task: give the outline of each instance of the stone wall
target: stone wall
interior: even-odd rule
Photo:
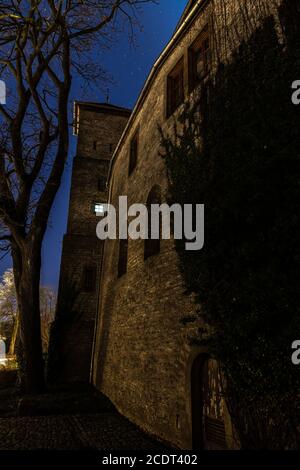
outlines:
[[[185,295],[185,288],[179,269],[173,240],[161,240],[161,253],[144,261],[144,240],[129,240],[127,274],[117,279],[119,241],[105,241],[105,247],[100,290],[100,303],[93,376],[97,387],[107,394],[121,412],[144,429],[180,447],[191,448],[191,396],[190,372],[192,363],[199,351],[190,345],[188,339],[189,331],[181,322],[182,318],[195,313],[196,307],[191,298]],[[132,123],[116,157],[110,184],[111,203],[118,207],[118,195],[128,195],[128,205],[135,203],[146,203],[149,192],[154,185],[160,185],[162,193],[162,203],[167,200],[167,178],[165,165],[160,155],[160,138],[157,125],[161,124],[165,130],[172,131],[173,118],[166,119],[166,77],[180,58],[184,55],[185,67],[185,94],[188,94],[187,48],[208,20],[205,12],[187,32],[160,70],[136,118]],[[139,141],[138,164],[132,175],[128,178],[128,164],[130,141],[139,127]]]
[[[144,261],[144,240],[129,240],[127,273],[118,279],[119,240],[105,241],[100,289],[99,312],[97,322],[93,367],[93,381],[114,403],[123,414],[147,431],[177,446],[187,449],[192,448],[191,374],[193,362],[201,350],[191,344],[190,338],[195,327],[183,325],[182,318],[193,315],[198,307],[193,303],[193,299],[185,294],[185,288],[179,269],[173,240],[161,240],[161,253]],[[188,48],[207,23],[218,30],[218,24],[211,22],[218,17],[216,9],[221,2],[203,2],[203,8],[199,8],[199,14],[185,29],[177,43],[167,55],[148,86],[148,92],[144,93],[137,111],[132,118],[124,139],[119,144],[110,178],[110,202],[118,208],[118,196],[128,195],[128,204],[146,203],[149,192],[155,184],[161,187],[164,203],[167,196],[167,176],[164,162],[160,155],[160,139],[158,124],[167,132],[172,133],[172,127],[178,111],[167,120],[166,115],[167,76],[182,57],[184,61],[184,77],[185,99],[192,99],[188,89]],[[139,147],[137,168],[128,176],[130,142],[139,128]],[[219,47],[224,60],[228,57],[228,44],[224,32],[216,37],[222,42]],[[225,419],[227,447],[234,447],[230,420]],[[230,2],[236,20],[241,21],[240,2],[234,0]],[[217,51],[213,51],[213,64],[217,62]]]

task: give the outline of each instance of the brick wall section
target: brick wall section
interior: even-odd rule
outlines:
[[[94,106],[84,102],[80,107],[79,116],[79,123],[80,121],[78,136],[77,155],[83,157],[110,160],[113,152],[120,138],[130,114],[130,111],[125,109],[106,105],[102,105],[100,110]],[[94,142],[96,142],[96,150],[94,147]]]
[[[94,380],[98,388],[108,395],[122,413],[146,430],[178,446],[185,448],[191,448],[191,432],[190,367],[199,350],[190,346],[188,339],[189,333],[180,321],[183,317],[195,313],[196,307],[191,298],[185,295],[185,287],[179,271],[177,257],[172,240],[161,240],[161,253],[144,261],[144,241],[129,240],[128,259],[128,273],[117,280],[118,241],[106,241],[105,246],[100,297],[99,320],[97,329]],[[154,185],[160,185],[163,194],[162,202],[166,202],[167,184],[166,168],[160,155],[160,139],[157,124],[162,124],[164,129],[172,131],[173,119],[165,119],[166,101],[166,77],[180,58],[184,55],[186,95],[188,83],[186,49],[208,20],[203,14],[197,25],[193,25],[159,72],[151,89],[116,158],[111,179],[111,202],[118,206],[118,195],[128,195],[128,205],[135,203],[146,203],[149,192]],[[138,166],[128,179],[128,161],[130,141],[139,125],[139,145]]]
[[[103,202],[107,200],[107,192],[102,192],[98,190],[98,181],[101,176],[106,177],[109,165],[109,161],[105,160],[97,160],[92,158],[76,156],[73,161],[72,181],[69,208],[67,233],[81,234],[83,236],[95,234],[95,227],[98,220],[93,210],[93,204],[96,202]]]
[[[74,159],[73,164],[67,233],[64,238],[63,245],[57,308],[57,316],[62,316],[66,319],[62,327],[54,348],[58,351],[59,365],[55,380],[65,382],[69,381],[90,382],[90,368],[98,294],[98,287],[100,283],[100,268],[102,247],[102,243],[96,236],[96,226],[99,220],[93,210],[94,202],[107,202],[107,191],[99,191],[98,182],[100,177],[107,177],[110,158],[127,122],[130,112],[124,109],[106,105],[85,103],[78,105],[79,129],[78,136],[77,155]],[[94,266],[96,270],[96,288],[91,292],[85,292],[83,288],[84,268]],[[97,144],[95,149],[95,140]]]
[[[113,240],[105,242],[100,291],[99,314],[97,324],[93,371],[93,380],[97,387],[107,394],[121,412],[147,431],[180,447],[187,449],[192,447],[191,384],[191,368],[194,360],[201,350],[191,344],[189,339],[195,326],[184,326],[180,319],[195,312],[196,308],[191,298],[184,294],[185,289],[178,267],[178,260],[172,241],[161,241],[161,254],[144,261],[144,241],[129,241],[127,274],[118,280],[117,274],[119,243]],[[152,186],[161,185],[164,203],[166,198],[167,186],[166,168],[160,155],[160,139],[157,124],[162,125],[164,131],[172,133],[173,117],[166,119],[166,78],[180,58],[184,57],[185,71],[185,98],[193,99],[188,92],[188,48],[206,24],[211,21],[211,5],[199,11],[199,15],[189,27],[157,73],[150,89],[129,128],[123,141],[119,146],[110,180],[111,201],[117,208],[119,195],[128,195],[128,204],[145,203]],[[130,142],[136,131],[139,126],[139,151],[137,168],[128,178],[128,162]],[[226,37],[221,34],[217,36],[220,50],[227,51]],[[231,5],[236,20],[238,0],[232,0]],[[231,426],[227,419],[226,426]]]

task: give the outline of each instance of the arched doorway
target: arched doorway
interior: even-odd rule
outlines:
[[[222,395],[222,383],[220,369],[217,361],[206,354],[200,354],[194,361],[192,368],[191,380],[192,402],[192,422],[193,444],[193,449],[198,450],[202,449],[221,450],[227,448],[226,438],[225,421],[226,406],[225,401]]]

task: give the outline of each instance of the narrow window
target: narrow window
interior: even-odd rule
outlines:
[[[136,167],[137,163],[138,153],[138,132],[136,132],[136,133],[132,140],[131,139],[130,147],[129,166],[129,176],[130,176]]]
[[[106,190],[106,177],[101,175],[98,179],[98,190],[101,192],[105,192]]]
[[[96,283],[96,267],[94,266],[88,266],[84,268],[83,277],[83,290],[86,292],[91,292],[95,291]]]
[[[184,99],[184,62],[182,58],[177,64],[172,71],[168,76],[167,81],[167,116],[169,117],[177,109],[179,105],[183,103]]]
[[[97,141],[93,141],[93,150],[96,151],[97,149]]]
[[[151,190],[148,196],[147,202],[148,216],[148,239],[145,240],[144,251],[144,261],[151,257],[160,253],[160,238],[156,239],[151,239],[151,229],[152,225],[151,214],[151,208],[152,204],[161,204],[161,191],[159,186],[154,186]],[[159,223],[159,233],[161,233],[161,217]]]
[[[128,250],[128,239],[121,239],[119,242],[119,252],[118,271],[118,276],[119,278],[126,274],[127,270]]]
[[[207,25],[196,39],[189,49],[189,88],[191,92],[209,73],[210,69],[210,50],[209,29]]]

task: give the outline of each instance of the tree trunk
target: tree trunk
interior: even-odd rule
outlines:
[[[17,311],[17,313],[14,320],[13,330],[11,339],[10,343],[9,352],[9,356],[14,356],[15,354],[15,350],[17,339],[19,332],[19,323],[20,325],[19,318],[19,314]]]
[[[15,248],[12,250],[15,279],[18,302],[20,323],[20,337],[22,345],[23,363],[21,367],[24,375],[22,379],[24,388],[26,393],[34,394],[42,392],[45,388],[44,371],[44,367],[42,350],[39,293],[41,258],[41,246],[36,246],[31,242],[26,242],[22,248]]]

